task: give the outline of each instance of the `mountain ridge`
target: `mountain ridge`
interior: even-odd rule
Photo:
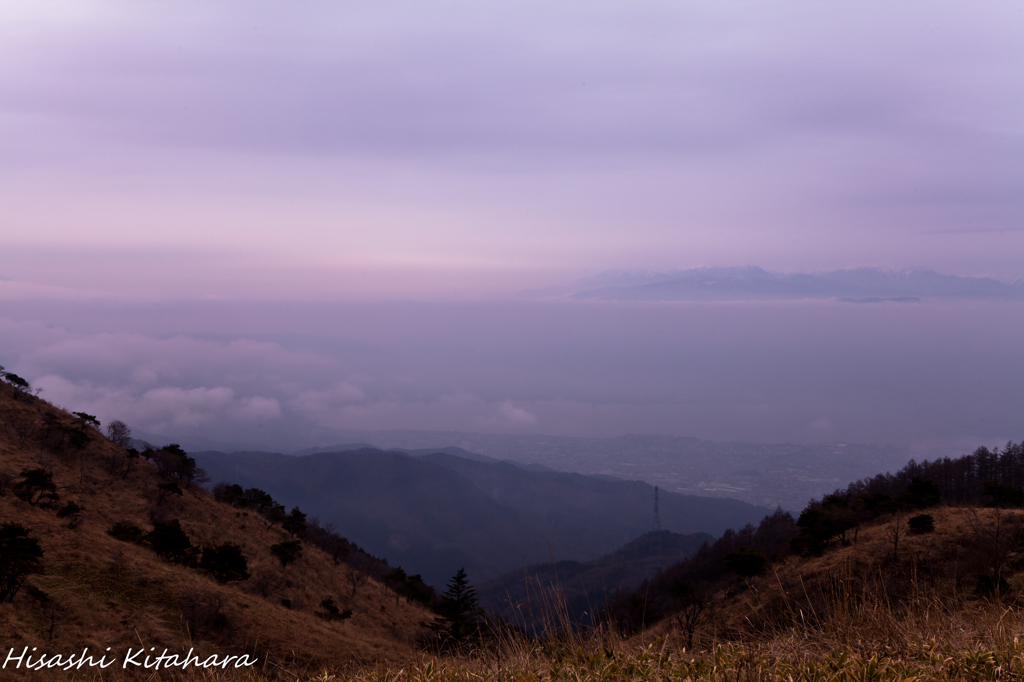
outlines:
[[[1009,283],[987,277],[964,277],[942,274],[928,269],[892,270],[866,267],[817,273],[776,273],[754,266],[738,267],[709,267],[670,271],[666,273],[625,273],[610,271],[576,284],[567,295],[576,300],[657,301],[836,299],[853,302],[912,301],[916,299],[1016,300],[1024,300],[1024,281],[1019,280]]]
[[[375,555],[384,556],[432,584],[440,585],[462,566],[476,580],[484,580],[523,565],[547,560],[553,550],[560,559],[588,560],[614,550],[649,529],[655,488],[641,481],[624,481],[560,472],[530,470],[513,463],[475,461],[444,453],[415,457],[396,451],[366,449],[337,453],[321,453],[299,457],[270,453],[231,453],[201,452],[191,453],[214,480],[225,479],[266,490],[287,505],[300,504],[304,510],[344,529],[349,538]],[[730,526],[759,520],[769,509],[734,500],[661,493],[662,524],[675,531],[720,533]]]

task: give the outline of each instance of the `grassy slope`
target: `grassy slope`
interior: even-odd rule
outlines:
[[[26,395],[15,401],[8,386],[0,385],[0,472],[16,482],[22,469],[40,467],[51,470],[63,504],[72,500],[83,508],[83,522],[73,529],[52,510],[30,506],[9,491],[0,498],[0,522],[16,521],[27,527],[43,546],[45,574],[30,577],[28,584],[51,597],[46,603],[23,588],[13,603],[0,604],[0,637],[5,655],[8,647],[34,646],[51,651],[136,647],[178,648],[193,645],[204,651],[238,653],[254,651],[278,664],[298,668],[403,659],[415,655],[415,643],[423,633],[422,623],[431,617],[424,611],[386,594],[381,584],[371,581],[351,596],[348,565],[335,563],[321,551],[306,544],[303,557],[283,570],[268,548],[289,536],[257,515],[216,502],[210,494],[194,486],[181,497],[170,495],[160,505],[155,502],[160,479],[152,465],[144,461],[124,480],[107,473],[102,459],[118,450],[96,431],[84,451],[55,447],[44,437],[43,414],[50,412],[69,425],[73,417],[43,401]],[[166,563],[147,548],[117,541],[105,533],[114,522],[128,520],[149,530],[152,519],[179,519],[195,546],[232,541],[242,546],[252,579],[222,586],[200,572]],[[328,595],[355,614],[346,621],[328,623],[314,616],[322,599]],[[281,607],[281,598],[291,598],[293,609]],[[113,565],[122,564],[119,576]]]
[[[1024,522],[1022,511],[940,506],[927,511],[935,517],[935,533],[914,536],[901,534],[894,554],[894,529],[907,519],[892,517],[864,525],[851,545],[836,548],[817,558],[788,557],[765,576],[747,580],[738,577],[726,581],[717,593],[690,649],[676,621],[670,618],[626,641],[602,630],[534,645],[512,642],[499,654],[474,660],[445,660],[429,669],[421,667],[394,678],[396,682],[495,680],[613,680],[625,682],[653,680],[820,682],[952,682],[986,680],[1020,680],[1024,675],[1024,576],[1011,537]],[[976,576],[992,570],[992,560],[1005,555],[1009,589],[1005,594],[979,593]],[[366,673],[361,679],[377,682],[381,677]]]
[[[906,652],[935,638],[942,644],[965,649],[1008,647],[1024,629],[1024,573],[1018,573],[1022,558],[1013,548],[1012,533],[1024,525],[1022,511],[942,506],[927,510],[935,518],[935,532],[921,535],[901,534],[895,554],[893,538],[897,522],[904,531],[907,516],[886,518],[864,525],[849,545],[837,547],[816,558],[789,557],[758,578],[727,580],[712,597],[707,617],[698,629],[695,645],[708,648],[726,642],[785,651],[793,654],[822,656],[842,649],[868,658],[876,652]],[[978,575],[991,573],[995,557],[1004,556],[1004,575],[1008,578],[1009,590],[1001,595],[979,591]],[[647,636],[678,636],[678,623],[668,618],[649,630]]]

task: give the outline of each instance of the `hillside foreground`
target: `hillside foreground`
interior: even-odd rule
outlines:
[[[586,632],[558,626],[565,612],[556,584],[546,602],[533,604],[529,616],[551,624],[544,639],[527,638],[517,628],[503,627],[479,643],[448,654],[428,654],[419,646],[431,614],[372,580],[354,587],[351,567],[308,544],[300,558],[285,566],[269,548],[290,539],[289,533],[257,514],[216,501],[210,493],[193,484],[174,494],[151,462],[140,460],[124,475],[124,453],[77,417],[27,394],[0,387],[0,522],[23,525],[42,548],[41,564],[11,600],[0,604],[0,655],[9,660],[29,648],[31,656],[75,655],[86,646],[97,656],[110,647],[118,661],[108,669],[2,669],[2,679],[305,680],[371,682],[439,682],[601,680],[841,681],[1020,680],[1024,674],[1022,579],[1016,555],[1024,513],[1008,509],[943,506],[933,508],[934,532],[910,536],[904,516],[894,515],[869,522],[819,557],[787,556],[758,577],[724,576],[692,619],[683,607],[629,637],[609,621]],[[148,547],[116,539],[107,533],[119,521],[148,529],[175,518],[197,548],[237,542],[248,561],[249,579],[219,582],[195,567],[167,562]],[[259,663],[239,670],[198,668],[154,670],[120,665],[128,647],[208,654],[246,654]],[[51,474],[58,500],[14,494],[24,471],[43,469]],[[346,619],[323,618],[322,601],[329,595],[352,612]],[[998,561],[996,589],[985,590],[977,578]],[[69,435],[76,430],[88,434],[84,446],[74,445]],[[78,509],[60,516],[72,501]]]
[[[929,509],[935,524],[934,533],[908,534],[905,516],[895,515],[863,525],[853,537],[819,557],[787,556],[758,577],[726,576],[709,597],[691,642],[688,637],[685,608],[628,638],[607,627],[583,633],[561,632],[546,640],[529,642],[509,636],[472,655],[436,659],[407,669],[374,669],[336,678],[370,682],[475,682],[480,680],[571,681],[593,680],[691,682],[951,682],[987,680],[1020,680],[1024,674],[1024,586],[1017,555],[1024,512],[994,508],[940,506]],[[985,591],[977,579],[997,561],[1009,577],[1003,590]],[[557,588],[546,605],[533,605],[538,617],[559,620]]]
[[[4,659],[14,651],[79,653],[85,646],[97,657],[108,648],[123,654],[128,648],[177,652],[193,649],[204,659],[211,655],[248,655],[265,676],[279,673],[289,680],[309,669],[404,661],[418,655],[418,643],[432,617],[426,609],[387,590],[381,583],[356,574],[354,568],[306,542],[299,556],[286,564],[273,554],[270,547],[294,539],[279,523],[272,525],[261,514],[216,501],[211,493],[192,482],[169,483],[146,458],[128,459],[124,451],[83,420],[29,394],[0,383],[0,524],[19,523],[42,549],[39,570],[31,573],[11,600],[0,603],[0,640]],[[247,561],[248,579],[220,582],[196,567],[169,561],[144,544],[116,539],[107,532],[118,522],[146,530],[177,521],[195,548],[237,544]],[[50,474],[54,490],[18,495],[24,472],[36,470]],[[332,599],[337,611],[324,610],[323,601]],[[37,679],[50,679],[54,671],[43,671]],[[0,671],[0,679],[11,673],[10,666]]]

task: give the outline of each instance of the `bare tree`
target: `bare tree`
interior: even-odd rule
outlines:
[[[108,439],[118,447],[126,449],[131,445],[131,430],[122,420],[113,420],[109,422],[106,430]]]
[[[902,514],[898,514],[894,517],[893,521],[886,531],[886,537],[892,545],[893,549],[892,555],[893,561],[898,561],[898,555],[899,542],[906,534],[906,526],[904,522],[904,518]]]
[[[673,599],[680,607],[673,617],[674,622],[686,639],[686,649],[692,649],[695,634],[710,618],[712,614],[710,595],[706,586],[698,587],[688,581],[677,580],[670,589]]]
[[[359,589],[367,583],[372,576],[374,567],[371,559],[366,555],[362,553],[355,553],[348,559],[349,568],[347,579],[350,589],[350,599],[354,598]]]
[[[367,583],[370,577],[370,573],[362,568],[350,564],[347,578],[350,586],[350,599],[355,597],[358,590]]]
[[[219,592],[203,590],[187,589],[181,592],[179,596],[180,618],[182,625],[189,637],[197,638],[212,630],[224,628],[227,624],[227,620],[223,612],[227,602],[226,597]]]

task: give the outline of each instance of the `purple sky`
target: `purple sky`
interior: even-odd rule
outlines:
[[[1017,2],[611,3],[588,1],[558,3],[225,3],[7,2],[0,10],[0,187],[5,250],[0,275],[41,284],[124,293],[115,273],[52,265],[57,245],[149,260],[153,296],[169,296],[166,274],[186,265],[205,294],[241,296],[238,280],[291,280],[289,297],[421,296],[426,291],[468,295],[614,268],[655,268],[755,264],[779,271],[857,266],[928,267],[957,274],[1020,278],[1024,238],[1024,6]],[[352,281],[378,280],[365,292]]]
[[[938,438],[1020,438],[1020,401],[1004,384],[1024,372],[1020,351],[973,335],[974,325],[1018,335],[1021,306],[925,306],[912,314],[807,306],[578,306],[579,313],[538,303],[509,314],[504,301],[520,290],[561,284],[611,268],[662,269],[753,264],[775,271],[816,271],[859,266],[917,268],[1013,281],[1024,276],[1024,11],[1021,2],[614,3],[587,1],[554,3],[6,2],[0,10],[0,360],[44,388],[49,399],[154,429],[207,424],[281,424],[282,435],[310,426],[518,429],[565,433],[658,431],[713,438],[933,442]],[[1003,415],[995,424],[949,417],[980,406]],[[896,366],[921,390],[905,397],[889,383]],[[417,330],[437,318],[451,323],[419,344]],[[310,318],[286,315],[269,301],[289,301]],[[717,343],[722,324],[748,344]],[[178,326],[149,322],[169,305]],[[518,322],[500,336],[505,312]],[[644,333],[616,337],[624,323]],[[700,319],[699,333],[678,320]]]

